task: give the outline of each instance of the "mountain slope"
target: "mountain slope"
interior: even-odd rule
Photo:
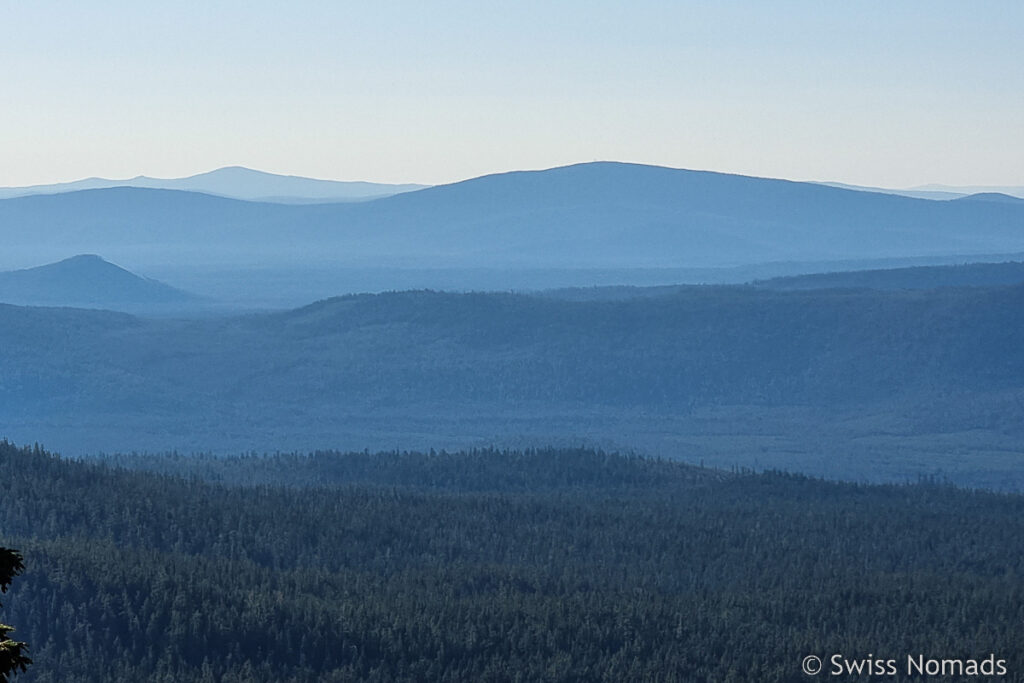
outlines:
[[[739,287],[688,287],[660,296],[619,301],[566,301],[524,295],[415,292],[333,299],[286,313],[195,321],[145,320],[104,312],[0,306],[0,420],[15,438],[35,437],[53,445],[80,450],[371,448],[430,443],[439,447],[538,436],[601,439],[712,461],[727,465],[752,462],[856,478],[912,477],[938,468],[968,471],[976,485],[1024,484],[1024,471],[1010,453],[1020,441],[1024,419],[1024,286],[899,292],[856,290],[781,292]],[[900,441],[897,446],[875,450],[880,435]],[[957,431],[970,441],[949,446]]]
[[[999,192],[983,192],[961,197],[956,201],[974,201],[991,202],[1024,205],[1024,199]]]
[[[55,263],[23,270],[0,272],[0,302],[23,305],[116,308],[127,306],[134,308],[153,306],[182,305],[195,302],[198,297],[155,280],[138,276],[95,255],[80,255]]]
[[[922,199],[937,200],[950,200],[966,196],[965,193],[949,191],[910,189],[897,189],[854,185],[836,182],[819,182],[819,184],[838,188],[860,191],[896,195]]]
[[[933,193],[947,193],[965,195],[970,195],[980,193],[999,193],[1009,195],[1018,198],[1024,198],[1024,186],[951,186],[939,184],[930,184],[908,189],[914,191],[919,191]]]
[[[154,178],[143,176],[123,180],[92,178],[71,182],[37,186],[0,188],[0,199],[41,194],[57,194],[82,190],[127,187],[192,191],[238,199],[291,203],[349,201],[377,198],[423,188],[425,185],[333,181],[269,173],[237,166],[231,166],[183,178]]]
[[[93,463],[53,457],[37,448],[17,449],[0,440],[3,543],[24,552],[27,568],[4,597],[4,617],[30,645],[35,664],[15,680],[30,682],[321,683],[332,681],[619,681],[792,683],[805,652],[846,652],[852,643],[900,643],[912,652],[937,652],[941,644],[984,643],[965,653],[993,652],[1010,666],[1024,659],[1024,633],[1018,596],[1024,588],[1024,498],[931,485],[878,487],[840,484],[776,473],[738,476],[576,448],[452,453],[326,453],[221,459],[214,457],[122,458]],[[111,467],[113,463],[169,472],[165,477]]]
[[[920,266],[916,267],[821,273],[773,278],[754,283],[759,287],[782,290],[795,290],[837,288],[906,289],[929,289],[939,287],[969,287],[1024,284],[1024,262],[1009,261],[1000,263],[977,263],[947,266]]]
[[[17,252],[37,254],[53,244],[138,262],[260,262],[317,261],[446,267],[710,267],[782,261],[807,261],[1024,252],[1024,204],[970,201],[938,202],[839,189],[815,184],[616,163],[594,163],[541,171],[500,174],[362,203],[293,206],[241,202],[191,193],[123,188],[0,201],[0,237]]]

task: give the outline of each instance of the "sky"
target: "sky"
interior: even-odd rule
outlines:
[[[0,187],[40,184],[90,177],[185,176],[233,164],[273,172],[334,179],[438,184],[506,170],[542,168],[595,160],[617,160],[774,177],[896,187],[936,183],[956,185],[1024,185],[1024,2],[993,0],[982,3],[931,1],[798,2],[570,1],[453,2],[237,1],[180,2],[0,0]]]

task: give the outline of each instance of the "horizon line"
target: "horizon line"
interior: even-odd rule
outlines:
[[[982,192],[996,188],[1024,189],[1024,183],[1017,185],[1010,183],[976,183],[961,185],[937,182],[929,182],[903,187],[892,187],[879,184],[867,185],[859,183],[835,180],[779,177],[742,172],[690,168],[657,163],[603,159],[596,159],[535,168],[519,168],[489,172],[439,183],[428,183],[412,181],[351,180],[264,170],[240,164],[228,164],[208,170],[177,176],[139,174],[123,178],[92,175],[67,180],[0,186],[0,190],[25,190],[93,181],[128,183],[141,180],[162,181],[181,181],[229,170],[240,170],[283,178],[319,182],[389,186],[418,186],[423,189],[455,184],[484,177],[527,172],[540,172],[601,163],[631,165],[738,176],[824,185],[837,185],[866,190],[953,192],[973,189]]]

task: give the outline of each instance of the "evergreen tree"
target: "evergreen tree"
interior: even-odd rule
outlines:
[[[25,643],[12,640],[7,636],[15,629],[0,622],[0,681],[6,683],[9,679],[10,674],[26,670],[31,661],[25,654],[27,647]],[[14,577],[24,570],[23,557],[17,551],[0,547],[0,593],[6,591]]]

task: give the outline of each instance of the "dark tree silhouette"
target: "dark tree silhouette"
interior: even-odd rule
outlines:
[[[20,671],[24,672],[32,661],[24,654],[28,647],[25,643],[12,640],[7,636],[15,629],[0,622],[0,681],[4,682],[8,681],[11,674]],[[24,570],[22,554],[10,549],[0,547],[0,592],[6,592],[13,578]]]

